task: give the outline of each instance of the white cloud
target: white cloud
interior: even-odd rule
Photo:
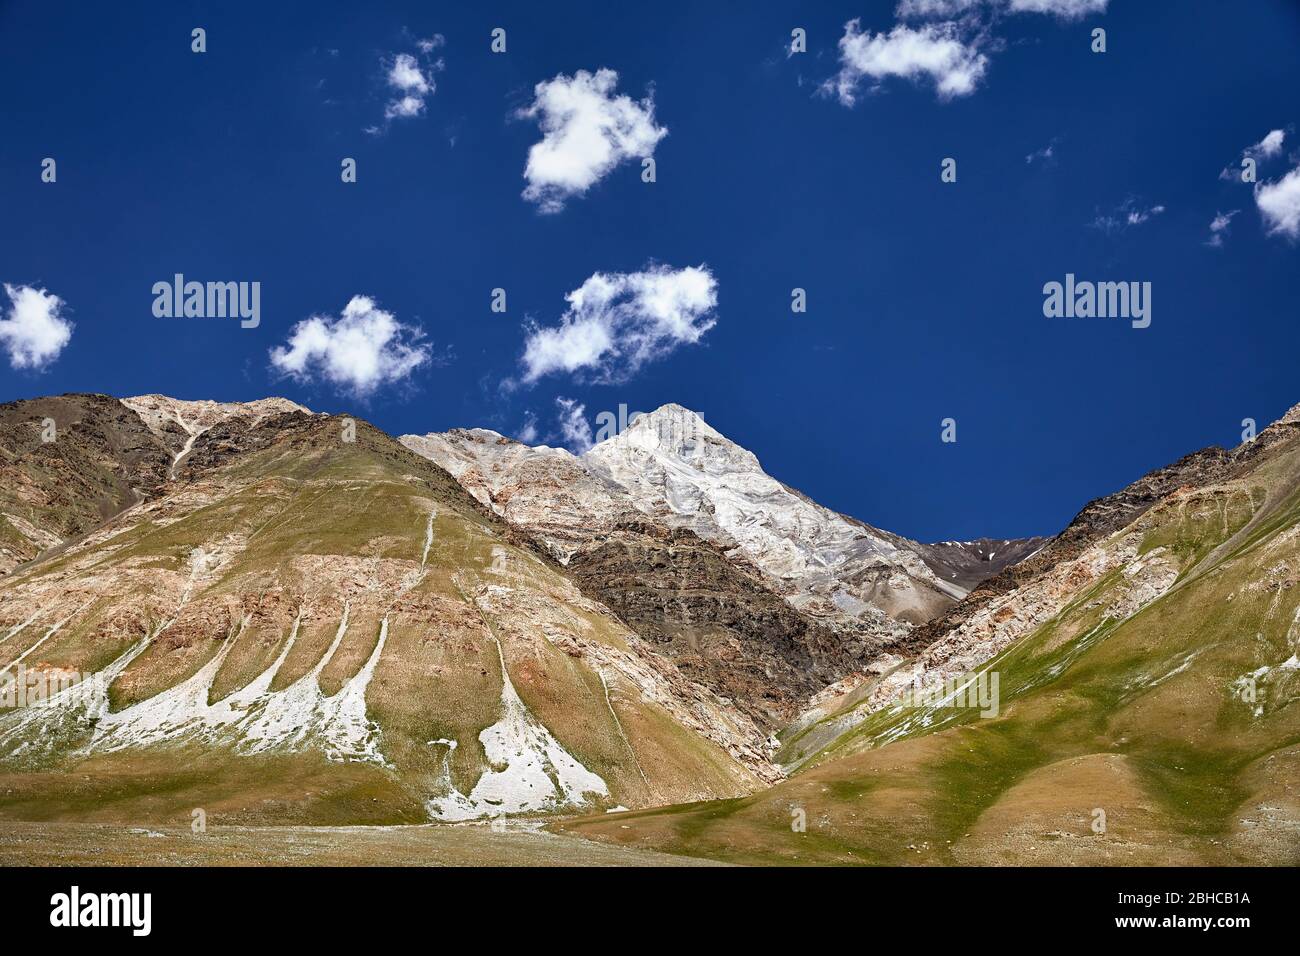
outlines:
[[[422,113],[425,108],[424,100],[420,97],[413,95],[407,95],[391,101],[385,108],[385,119],[414,117]]]
[[[425,77],[415,56],[404,53],[396,55],[388,75],[388,83],[392,87],[403,92],[424,95],[433,91],[435,87],[431,77]]]
[[[1068,21],[1106,11],[1109,0],[899,0],[894,10],[897,19],[918,22],[916,26],[898,24],[888,33],[861,32],[859,18],[849,22],[839,43],[841,68],[838,76],[822,84],[822,93],[835,93],[843,104],[851,107],[856,99],[860,82],[867,76],[878,86],[885,77],[896,76],[914,80],[929,79],[943,100],[972,94],[984,79],[991,54],[1006,45],[992,33],[992,29],[1007,13],[1041,13]]]
[[[271,366],[299,381],[309,382],[320,376],[341,390],[358,397],[368,396],[382,385],[401,381],[430,359],[428,346],[421,344],[423,330],[399,322],[392,313],[379,309],[369,296],[353,296],[339,318],[316,315],[299,322],[292,328],[286,346],[277,346],[270,351]]]
[[[444,44],[443,36],[435,34],[431,39],[417,40],[417,46],[421,53],[421,57],[406,53],[399,53],[393,56],[386,73],[386,84],[395,93],[385,107],[385,119],[408,118],[420,115],[425,111],[426,101],[436,92],[435,73],[443,69],[445,63],[440,59],[432,62],[428,61],[428,54]],[[367,131],[378,132],[377,128],[371,127]]]
[[[556,403],[559,409],[559,421],[560,435],[567,447],[576,454],[583,454],[593,446],[592,433],[585,416],[585,406],[572,399],[557,396]]]
[[[1227,228],[1231,220],[1240,210],[1234,210],[1228,213],[1217,213],[1210,225],[1211,232],[1221,232]]]
[[[900,0],[894,14],[901,19],[946,19],[975,9],[981,6],[986,0]]]
[[[1089,225],[1104,232],[1111,233],[1121,231],[1129,227],[1140,225],[1165,212],[1167,208],[1162,205],[1143,206],[1138,204],[1134,198],[1128,198],[1109,213],[1098,215]]]
[[[534,444],[538,439],[539,433],[536,416],[530,411],[525,413],[524,423],[519,429],[515,437],[519,441],[525,444]]]
[[[1025,160],[1026,164],[1031,164],[1036,161],[1046,161],[1054,158],[1054,143],[1026,155]]]
[[[1165,206],[1157,205],[1144,209],[1133,209],[1128,212],[1126,220],[1128,225],[1139,225],[1144,223],[1154,216],[1162,214],[1165,210]]]
[[[625,379],[646,363],[668,354],[680,345],[696,343],[716,323],[717,283],[706,265],[675,270],[665,266],[653,266],[636,273],[595,273],[566,297],[569,306],[557,327],[532,327],[526,340],[523,358],[525,383],[554,372],[587,372],[595,381],[609,382]]]
[[[887,34],[862,33],[858,18],[848,22],[839,43],[841,68],[838,76],[823,84],[823,90],[835,93],[844,106],[855,104],[859,84],[866,76],[877,82],[894,75],[916,81],[926,78],[933,82],[940,99],[972,94],[987,70],[988,58],[978,50],[979,40],[963,40],[957,24],[950,22],[923,25],[915,28],[898,24]]]
[[[11,303],[7,317],[0,319],[0,342],[8,353],[10,365],[15,369],[43,370],[55,360],[70,341],[74,325],[62,316],[63,300],[45,290],[23,285],[15,286],[6,283],[3,288]]]
[[[900,0],[896,8],[896,15],[901,19],[946,19],[967,14],[984,7],[999,13],[1004,10],[1014,13],[1036,13],[1053,15],[1061,19],[1072,20],[1094,13],[1105,13],[1109,0]]]
[[[1244,151],[1244,155],[1259,158],[1270,158],[1280,153],[1285,139],[1285,131],[1281,129],[1271,130],[1260,142],[1249,147]]]
[[[1296,167],[1277,181],[1257,184],[1254,191],[1255,201],[1263,219],[1268,236],[1283,235],[1290,239],[1300,239],[1300,167]]]
[[[1009,7],[1010,12],[1020,12],[1050,14],[1063,19],[1077,19],[1090,14],[1106,12],[1109,0],[1010,0]]]
[[[652,95],[638,102],[625,95],[613,94],[619,78],[614,70],[600,69],[594,74],[579,69],[571,78],[561,74],[535,85],[533,103],[515,114],[521,118],[536,119],[544,138],[530,148],[524,175],[528,184],[522,194],[525,199],[537,203],[543,213],[559,212],[567,200],[580,196],[622,162],[649,157],[669,130],[655,124]]]
[[[1241,211],[1233,210],[1227,213],[1217,213],[1209,225],[1211,234],[1205,244],[1216,248],[1222,247],[1232,219]]]
[[[1241,156],[1243,160],[1247,158],[1252,159],[1257,163],[1280,154],[1286,137],[1286,132],[1282,129],[1274,129],[1269,132],[1257,143],[1247,147],[1243,150]],[[1241,181],[1242,169],[1240,165],[1236,167],[1230,166],[1222,171],[1219,178],[1226,181]]]

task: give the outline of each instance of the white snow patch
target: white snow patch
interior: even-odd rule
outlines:
[[[143,637],[96,675],[97,679],[81,681],[56,693],[40,707],[23,708],[0,716],[0,757],[32,756],[34,751],[45,756],[51,755],[73,735],[88,732],[109,710],[107,691],[112,683],[167,625],[163,624],[154,632]]]
[[[385,764],[378,746],[379,729],[366,715],[365,694],[387,640],[388,619],[382,621],[378,640],[366,663],[335,695],[326,697],[319,687],[319,677],[337,651],[347,630],[350,607],[345,605],[339,628],[328,651],[309,672],[282,690],[270,692],[270,686],[297,639],[301,618],[301,610],[277,659],[250,683],[219,701],[208,703],[212,685],[229,652],[245,628],[246,621],[224,643],[220,651],[189,679],[151,698],[112,714],[104,710],[87,751],[113,751],[198,738],[212,743],[227,742],[243,753],[261,753],[274,750],[293,752],[318,749],[333,761],[355,760]]]
[[[181,461],[190,453],[197,438],[208,429],[190,425],[178,411],[175,419],[187,433],[188,437],[182,448],[174,457],[169,470],[169,478],[175,478],[177,469]]]
[[[429,553],[433,539],[433,525],[436,514],[436,510],[431,510],[428,519],[426,530],[425,542],[421,559],[421,569],[426,568]]]
[[[46,631],[44,635],[13,660],[0,669],[0,674],[19,664],[45,643],[56,633],[74,616],[90,604],[87,602],[69,615],[56,623]],[[11,632],[9,636],[18,633],[22,626]]]
[[[607,797],[610,793],[603,779],[588,770],[567,752],[551,734],[527,709],[514,688],[505,664],[501,643],[495,637],[502,675],[501,719],[478,734],[491,769],[482,774],[468,796],[451,786],[449,772],[445,783],[449,794],[429,799],[426,806],[431,818],[442,821],[457,821],[497,815],[550,810],[563,806],[585,806],[588,792]]]

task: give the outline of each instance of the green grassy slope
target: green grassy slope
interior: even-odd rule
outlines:
[[[707,721],[673,700],[670,680],[644,661],[636,638],[603,608],[585,599],[559,569],[507,540],[506,530],[441,470],[360,421],[354,442],[343,442],[338,421],[293,413],[272,420],[236,443],[216,433],[202,437],[166,496],[134,509],[83,542],[0,581],[0,670],[17,661],[42,673],[110,674],[106,707],[48,707],[40,714],[0,709],[0,818],[137,822],[187,821],[192,807],[205,807],[230,822],[407,823],[428,820],[427,800],[454,790],[468,795],[485,772],[503,770],[489,761],[480,733],[503,717],[502,662],[526,711],[572,758],[608,785],[608,795],[588,793],[588,806],[636,806],[748,791],[757,781],[705,729]],[[234,724],[215,727],[210,715],[261,676],[269,678],[266,694],[319,696],[337,710],[358,685],[364,700],[352,725],[344,717],[262,749]],[[182,688],[201,685],[198,697],[154,714]],[[107,733],[126,714],[138,719]]]
[[[885,707],[825,746],[794,777],[763,793],[739,799],[579,820],[563,826],[584,836],[740,862],[821,862],[886,864],[1141,863],[1295,864],[1300,861],[1300,494],[1300,448],[1290,440],[1238,480],[1172,495],[1105,545],[1138,538],[1137,559],[1078,590],[1060,612],[983,665],[1000,677],[999,715],[981,718],[973,709]],[[1135,587],[1154,567],[1173,585],[1133,614]]]

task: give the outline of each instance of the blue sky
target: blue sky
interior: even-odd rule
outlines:
[[[115,10],[22,2],[0,4],[0,278],[19,298],[0,297],[10,355],[0,354],[0,401],[73,390],[239,400],[279,393],[322,411],[355,413],[396,434],[478,425],[560,443],[561,398],[586,414],[680,402],[758,455],[768,472],[842,512],[922,540],[1053,533],[1085,503],[1203,445],[1237,443],[1247,416],[1263,425],[1300,400],[1299,251],[1288,175],[1300,165],[1300,5],[1064,0],[945,0],[951,17],[861,0],[802,8],[796,4],[496,5],[187,3]],[[591,157],[609,142],[562,141],[555,168],[534,177],[560,211],[524,196],[530,150],[543,140],[547,98],[579,93],[577,70],[618,74],[592,102],[627,119],[628,156]],[[1152,323],[1043,316],[1043,284],[1065,278],[1152,283]],[[261,282],[260,326],[216,318],[156,318],[152,286],[181,272],[191,280]],[[20,302],[74,326],[66,344],[15,360]],[[339,323],[350,301],[369,326],[395,334],[377,353],[350,354]],[[1240,159],[1254,145],[1259,182],[1240,183]],[[792,28],[806,29],[807,53],[788,55]],[[640,155],[653,149],[656,182],[643,183]],[[613,284],[608,302],[591,295],[597,272]],[[340,182],[342,158],[357,160],[357,183]],[[957,442],[940,441],[941,419],[957,420]],[[792,288],[807,290],[807,312],[790,311]],[[940,182],[943,158],[957,160],[957,182]],[[490,311],[492,289],[506,289],[507,313]],[[207,52],[191,52],[192,28],[206,29]],[[506,53],[490,52],[493,28],[506,29]],[[523,357],[552,333],[546,362]],[[43,158],[57,160],[57,181],[41,182]],[[1091,52],[1093,28],[1106,29],[1106,53]],[[572,307],[565,296],[586,287],[586,306]],[[312,352],[314,330],[333,350]],[[338,361],[332,381],[319,357]]]

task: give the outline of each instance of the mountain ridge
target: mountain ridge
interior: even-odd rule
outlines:
[[[394,439],[358,418],[320,414],[278,399],[229,403],[71,395],[0,406],[0,467],[13,477],[4,508],[54,541],[0,575],[0,676],[17,671],[80,678],[47,708],[0,712],[0,817],[120,820],[211,804],[234,822],[413,822],[634,809],[559,825],[593,837],[745,862],[788,859],[796,844],[757,820],[797,803],[841,834],[818,853],[910,863],[872,793],[907,793],[906,827],[934,862],[1025,860],[1003,830],[1046,844],[1103,777],[1125,837],[1144,860],[1175,852],[1230,863],[1249,845],[1272,858],[1297,851],[1288,829],[1300,816],[1275,768],[1289,764],[1300,633],[1294,528],[1300,527],[1300,405],[1238,448],[1198,451],[1090,502],[1051,540],[914,543],[826,510],[766,474],[757,459],[678,406],[607,442],[589,459],[476,429]],[[928,560],[953,569],[1012,561],[924,622],[898,620],[880,606],[817,608],[818,596],[859,593],[923,564],[906,589],[937,575]],[[899,703],[908,688],[994,667],[1003,674],[1001,707],[987,721],[940,707]],[[1179,773],[1214,798],[1202,812],[1184,807]],[[1047,862],[1113,852],[1070,839]],[[727,842],[712,820],[745,834],[748,850]],[[56,418],[56,441],[38,440],[45,417]],[[1260,698],[1245,709],[1243,681],[1258,683]],[[184,784],[176,760],[183,752],[197,769]],[[1223,850],[1203,842],[1201,832],[1226,834]],[[699,834],[694,847],[679,839],[679,824]],[[793,528],[785,550],[770,543]]]
[[[9,794],[0,807],[32,807],[36,791],[78,766],[96,794],[144,785],[147,791],[103,803],[144,813],[154,789],[173,787],[179,768],[164,755],[191,749],[214,776],[207,783],[238,820],[268,819],[255,795],[266,788],[241,768],[278,767],[271,779],[302,782],[319,793],[293,811],[317,822],[424,822],[599,805],[634,805],[742,793],[776,778],[764,755],[764,735],[736,710],[684,675],[539,556],[511,542],[511,529],[442,470],[363,421],[273,409],[269,415],[223,415],[200,433],[174,471],[172,446],[151,445],[163,489],[67,547],[0,580],[0,671],[82,676],[43,708],[0,712],[0,773]],[[57,805],[73,817],[81,812],[71,791]],[[358,787],[375,795],[373,807],[348,796]]]
[[[617,845],[683,852],[737,863],[933,865],[1292,865],[1300,861],[1300,707],[1300,409],[1293,409],[1254,438],[1230,451],[1214,448],[1193,453],[1092,502],[1040,552],[979,587],[945,618],[911,631],[917,647],[882,657],[866,675],[832,685],[783,733],[777,759],[788,779],[758,794],[728,802],[560,822],[555,828]],[[977,682],[992,692],[988,705],[963,704],[952,688]],[[804,811],[807,839],[782,832],[791,807]]]

